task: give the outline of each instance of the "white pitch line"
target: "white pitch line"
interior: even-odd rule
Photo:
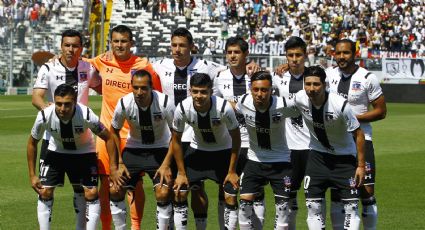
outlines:
[[[0,117],[0,119],[4,119],[17,118],[32,117],[36,117],[36,115],[22,115],[20,116],[6,116]]]

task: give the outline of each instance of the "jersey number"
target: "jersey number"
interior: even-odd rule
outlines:
[[[49,166],[47,166],[43,164],[42,163],[40,171],[40,175],[41,177],[45,177],[46,176],[49,169]]]
[[[310,178],[311,180],[310,176],[305,176],[304,179],[304,188],[305,190],[308,189],[310,182]]]

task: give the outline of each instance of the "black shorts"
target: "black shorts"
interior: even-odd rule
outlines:
[[[152,148],[148,149],[136,148],[125,148],[123,151],[123,162],[127,168],[130,173],[130,179],[126,181],[126,187],[133,189],[135,188],[138,181],[139,181],[140,175],[143,172],[147,173],[153,182],[154,186],[160,182],[160,178],[158,177],[154,179],[153,178],[157,170],[161,165],[167,153],[168,149],[166,148]]]
[[[256,162],[251,160],[247,160],[247,161],[240,179],[241,190],[240,194],[257,194],[263,191],[263,187],[269,183],[271,186],[275,195],[286,198],[290,198],[291,186],[291,176],[292,168],[291,163],[287,162],[278,162],[268,163]]]
[[[66,173],[69,179],[71,184],[76,185],[82,185],[88,187],[96,187],[98,183],[98,178],[97,157],[95,153],[77,154],[69,154],[59,153],[51,151],[47,151],[42,167],[40,170],[40,181],[43,186],[50,187],[63,186],[65,173]]]
[[[237,173],[240,177],[241,173],[242,173],[247,161],[248,161],[247,152],[248,152],[248,148],[241,148],[240,151],[238,158],[238,160],[236,168]]]
[[[373,142],[371,141],[366,140],[365,145],[365,157],[366,167],[365,180],[364,185],[371,185],[375,184],[375,175],[376,171],[375,158]]]
[[[310,152],[304,179],[304,186],[305,194],[307,199],[324,198],[327,188],[335,188],[338,194],[341,199],[357,199],[359,196],[359,192],[355,185],[355,173],[357,162],[356,158],[351,155],[347,155],[339,156],[312,150]]]
[[[296,191],[300,189],[302,181],[303,181],[305,173],[307,163],[310,150],[306,149],[308,150],[291,150],[291,163],[293,168],[292,169],[292,185],[291,189],[292,191]]]
[[[220,184],[224,182],[225,177],[227,176],[230,163],[231,149],[227,149],[219,151],[205,151],[193,149],[192,147],[189,147],[185,155],[184,159],[186,170],[186,174],[190,183],[198,182],[206,179],[210,179]]]
[[[42,166],[43,166],[44,160],[46,157],[47,152],[48,150],[49,140],[43,139],[42,142],[40,152],[39,166],[39,170],[41,170]]]

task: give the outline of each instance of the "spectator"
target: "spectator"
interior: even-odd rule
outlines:
[[[184,15],[184,0],[178,0],[178,7],[179,15],[182,16]]]
[[[22,48],[26,49],[25,38],[25,34],[27,30],[27,29],[23,22],[20,22],[17,27],[18,44],[19,49],[20,48]]]
[[[176,0],[170,0],[170,6],[172,15],[175,16],[176,14]]]
[[[152,9],[152,20],[159,19],[159,14],[160,4],[159,0],[153,0]]]
[[[190,27],[190,23],[192,20],[192,6],[190,5],[187,7],[186,8],[184,14],[185,15],[186,23],[186,28],[189,29]]]
[[[167,11],[167,0],[161,0],[160,5],[160,12],[161,14],[165,14],[169,13]]]

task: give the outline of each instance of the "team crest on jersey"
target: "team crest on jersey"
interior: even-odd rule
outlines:
[[[90,174],[93,175],[97,175],[98,174],[97,167],[94,166],[90,168]]]
[[[328,121],[335,119],[334,118],[334,113],[332,112],[325,112],[325,120]]]
[[[157,122],[162,120],[162,113],[160,112],[155,112],[157,113],[153,113],[154,121],[156,121]]]
[[[213,126],[218,126],[222,123],[221,122],[220,118],[211,118],[211,122]]]
[[[352,86],[352,90],[355,91],[359,91],[361,88],[361,82],[355,81],[353,81]]]
[[[349,180],[349,185],[351,188],[355,188],[356,186],[356,182],[355,178],[351,177]]]
[[[74,127],[74,131],[76,134],[80,134],[84,132],[82,131],[84,131],[82,126],[76,126]]]
[[[282,119],[282,114],[280,113],[275,113],[277,114],[272,114],[272,119],[273,123],[279,123]]]
[[[366,174],[367,173],[371,173],[372,172],[372,168],[370,163],[368,162],[366,162],[365,169]]]
[[[88,72],[80,72],[79,74],[79,78],[80,82],[85,81],[87,81],[88,74],[86,73]]]
[[[290,192],[291,186],[291,178],[288,176],[286,176],[282,179],[284,180],[285,192]]]

